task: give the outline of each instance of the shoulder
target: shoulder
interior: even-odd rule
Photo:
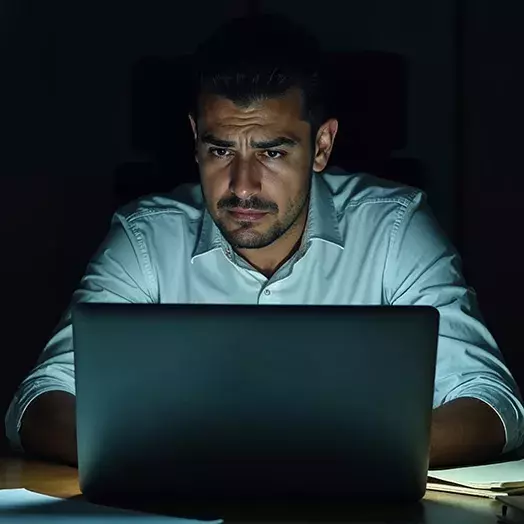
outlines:
[[[145,223],[160,220],[174,221],[187,224],[201,221],[205,206],[200,185],[196,184],[184,184],[167,193],[155,194],[146,195],[119,208],[115,214],[120,221],[124,222],[130,226],[134,226]]]
[[[129,203],[117,210],[113,217],[113,224],[123,227],[127,235],[142,250],[157,252],[172,245],[172,239],[177,238],[177,246],[179,250],[187,249],[192,250],[199,237],[205,206],[200,184],[184,184],[167,193],[147,195]]]
[[[349,173],[337,168],[332,168],[324,172],[321,176],[331,195],[336,212],[339,217],[349,214],[362,207],[371,207],[379,211],[403,212],[407,209],[416,205],[426,198],[422,190],[378,177],[365,173]]]

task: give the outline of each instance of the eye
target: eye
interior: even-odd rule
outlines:
[[[267,150],[263,152],[263,155],[272,160],[274,160],[279,159],[284,157],[286,153],[284,151],[272,150]]]
[[[218,158],[225,158],[229,157],[232,153],[228,149],[222,148],[210,148],[209,151],[212,155]]]

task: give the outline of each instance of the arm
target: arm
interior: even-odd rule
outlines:
[[[71,319],[71,308],[69,308],[40,356],[36,365],[29,375],[20,385],[6,415],[6,433],[13,447],[19,450],[23,449],[42,458],[76,464],[75,384],[73,338]],[[89,264],[79,287],[73,295],[72,304],[80,302],[143,303],[155,301],[156,294],[154,281],[146,251],[125,220],[115,215],[109,234]]]
[[[517,386],[503,359],[501,352],[482,320],[474,291],[467,286],[462,275],[460,258],[438,226],[426,205],[421,194],[401,206],[391,241],[384,276],[384,286],[388,303],[395,305],[428,305],[436,307],[440,313],[440,320],[434,393],[431,447],[431,465],[456,465],[495,460],[500,454],[517,448],[524,440],[524,410]]]
[[[19,432],[22,446],[26,452],[37,457],[67,464],[73,466],[77,466],[77,459],[75,411],[75,395],[61,391],[50,391],[40,395],[30,403],[23,418]]]
[[[487,404],[477,399],[471,398],[459,398],[435,409],[433,413],[431,432],[430,459],[430,468],[456,466],[483,463],[495,458],[501,454],[506,441],[504,426],[497,412]]]

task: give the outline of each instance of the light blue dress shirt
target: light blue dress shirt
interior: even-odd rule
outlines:
[[[459,397],[475,397],[492,406],[502,419],[506,434],[505,452],[517,448],[524,440],[524,409],[515,383],[494,340],[482,322],[473,290],[467,287],[462,276],[459,256],[444,236],[428,208],[423,192],[363,174],[340,173],[336,171],[313,174],[308,219],[301,249],[268,280],[235,253],[222,236],[204,207],[200,186],[182,186],[169,195],[150,196],[125,207],[115,214],[109,234],[91,261],[72,302],[185,303],[413,305],[430,305],[439,309],[441,315],[434,395],[434,408]],[[14,447],[20,447],[18,432],[23,414],[30,402],[40,394],[53,390],[75,393],[72,330],[69,310],[64,316],[33,370],[20,386],[9,408],[6,418],[7,435]]]

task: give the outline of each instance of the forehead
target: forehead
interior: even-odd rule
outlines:
[[[265,134],[284,133],[307,134],[309,130],[309,123],[302,119],[302,98],[298,90],[287,93],[283,96],[257,101],[247,106],[238,105],[230,99],[215,95],[207,95],[202,98],[200,106],[199,125],[200,131],[229,133],[233,134],[237,132],[247,131],[260,132]]]

